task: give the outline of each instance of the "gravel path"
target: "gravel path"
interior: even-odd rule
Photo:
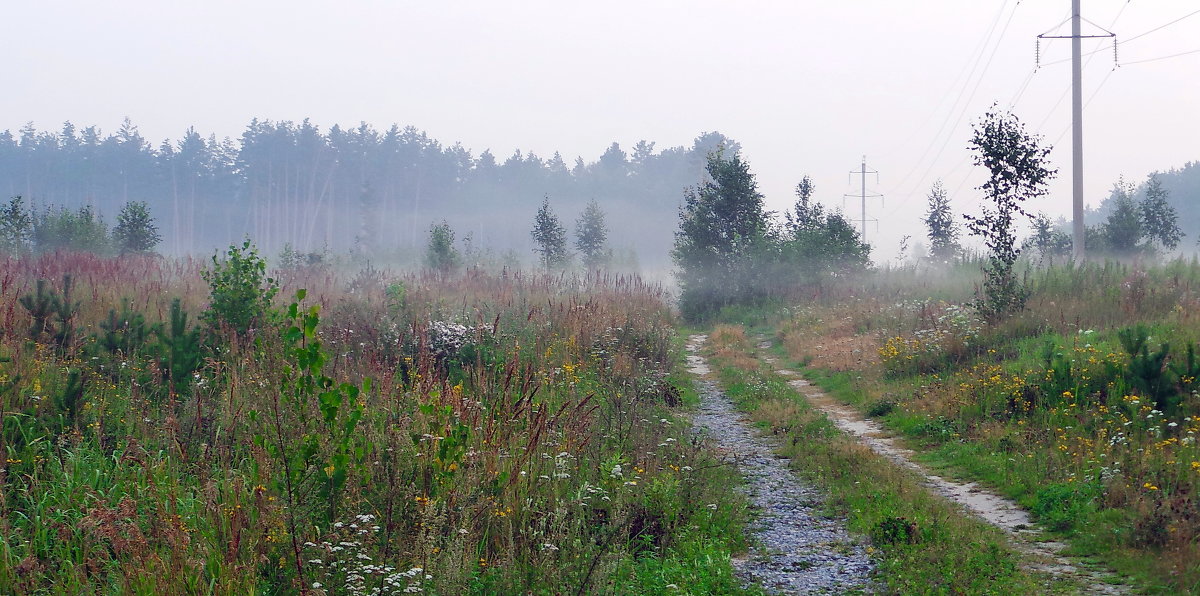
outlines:
[[[749,556],[733,561],[739,576],[748,581],[758,583],[770,592],[782,594],[840,594],[872,591],[869,576],[872,566],[863,544],[847,533],[844,520],[822,517],[818,509],[823,500],[822,493],[803,482],[788,469],[788,460],[773,455],[773,444],[753,429],[736,410],[733,404],[713,383],[702,378],[711,371],[697,351],[707,336],[695,335],[688,339],[688,368],[701,379],[697,381],[702,403],[693,420],[699,432],[712,441],[722,454],[733,460],[746,479],[744,489],[758,514],[751,528],[756,544]]]

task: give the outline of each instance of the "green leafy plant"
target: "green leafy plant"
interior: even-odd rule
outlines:
[[[240,337],[270,322],[273,316],[272,301],[278,290],[277,282],[266,275],[266,262],[247,239],[241,246],[231,245],[227,251],[224,259],[219,259],[217,255],[212,256],[212,265],[201,272],[202,277],[210,286],[210,307],[201,315],[213,332],[228,327]]]
[[[272,403],[268,432],[255,435],[254,442],[280,463],[281,473],[272,478],[273,488],[286,497],[287,519],[297,577],[302,575],[301,549],[303,528],[299,527],[300,511],[312,505],[305,497],[315,493],[326,512],[325,521],[331,523],[338,516],[338,495],[344,487],[350,467],[359,465],[362,452],[355,430],[363,415],[363,407],[359,400],[360,395],[370,390],[370,380],[365,378],[361,387],[348,383],[337,383],[323,372],[328,358],[317,335],[317,327],[320,321],[318,304],[302,310],[300,305],[307,293],[301,288],[286,311],[287,326],[282,335],[284,358],[278,392]],[[315,420],[311,414],[314,405],[319,415]],[[302,431],[297,435],[294,426]]]

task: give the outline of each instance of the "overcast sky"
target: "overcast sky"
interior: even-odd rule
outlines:
[[[323,1],[207,0],[202,2],[41,0],[0,4],[0,129],[16,130],[31,120],[40,129],[58,129],[65,120],[113,132],[127,115],[153,143],[179,138],[188,126],[236,139],[250,119],[311,120],[320,125],[413,125],[442,141],[506,157],[515,149],[594,160],[614,140],[628,150],[641,138],[665,147],[688,144],[702,131],[719,131],[741,142],[771,209],[786,209],[801,175],[812,175],[821,201],[840,208],[843,194],[859,192],[848,176],[866,154],[868,168],[880,171],[869,190],[886,196],[869,204],[869,240],[880,245],[874,258],[885,261],[902,234],[923,235],[918,222],[930,184],[942,177],[958,212],[977,210],[980,172],[972,170],[966,146],[971,124],[995,102],[1008,107],[1056,148],[1050,156],[1060,173],[1050,198],[1032,208],[1058,216],[1070,213],[1070,64],[1044,64],[1069,57],[1069,40],[1041,43],[1043,66],[1034,72],[1037,33],[1069,34],[1069,0],[688,1]],[[1138,183],[1150,172],[1200,160],[1200,13],[1151,32],[1200,9],[1196,0],[1084,0],[1085,33],[1116,32],[1122,66],[1115,70],[1110,39],[1086,40],[1084,78],[1086,202],[1096,205],[1120,174]],[[857,198],[845,206],[852,220],[860,216]]]

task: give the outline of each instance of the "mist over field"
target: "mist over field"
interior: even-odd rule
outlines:
[[[752,2],[397,0],[208,0],[202,3],[59,0],[0,5],[0,338],[0,594],[592,595],[943,594],[1200,594],[1200,76],[1200,8],[1194,0]]]

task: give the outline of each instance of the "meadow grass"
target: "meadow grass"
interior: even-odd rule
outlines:
[[[0,261],[0,504],[0,584],[13,593],[247,594],[252,593],[575,593],[741,593],[729,556],[744,549],[745,500],[727,487],[738,481],[704,444],[694,442],[680,404],[693,400],[665,291],[636,278],[598,275],[583,278],[469,271],[455,277],[366,270],[350,275],[319,267],[273,272],[281,287],[270,317],[241,335],[219,324],[195,326],[209,301],[199,262],[60,254]],[[18,299],[33,294],[38,279],[61,296],[63,274],[74,279],[68,340],[36,328]],[[197,339],[168,330],[175,299]],[[113,315],[123,302],[144,321]],[[189,348],[200,355],[183,369]]]
[[[1188,354],[1199,337],[1200,266],[1193,260],[1145,266],[1109,262],[1031,270],[1026,278],[1032,294],[1025,310],[990,326],[974,317],[962,278],[971,274],[969,267],[941,274],[947,281],[941,290],[896,274],[880,294],[838,302],[810,303],[782,321],[777,332],[791,359],[809,364],[806,375],[846,402],[878,416],[923,453],[923,460],[952,474],[982,482],[1025,505],[1044,528],[1069,544],[1071,553],[1101,560],[1147,592],[1200,592],[1200,501],[1200,450],[1194,437],[1200,430],[1200,397],[1197,393],[1195,356]],[[855,345],[862,357],[814,348],[823,345]]]

